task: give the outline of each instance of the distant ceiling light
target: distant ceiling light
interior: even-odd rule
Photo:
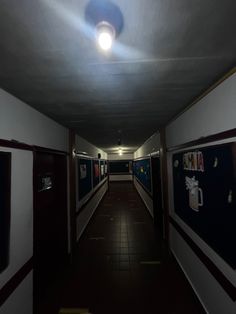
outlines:
[[[118,152],[120,156],[123,154],[122,150],[123,149],[119,148]]]
[[[113,26],[110,23],[103,21],[97,24],[96,31],[97,41],[101,49],[105,50],[106,51],[110,49],[111,49],[115,35],[115,30]]]

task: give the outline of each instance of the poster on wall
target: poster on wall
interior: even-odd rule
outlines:
[[[106,177],[108,173],[108,168],[107,161],[105,161],[104,171],[105,175]]]
[[[38,192],[42,192],[47,191],[53,188],[53,174],[51,173],[47,173],[43,175],[39,175],[38,178]]]
[[[236,237],[236,228],[235,228],[236,214],[236,143],[228,143],[220,145],[204,147],[173,154],[172,160],[173,170],[174,198],[174,206],[176,214],[186,223],[215,251],[233,268],[236,269],[236,256],[234,248]]]
[[[100,160],[100,168],[101,180],[105,178],[105,161],[104,160]]]
[[[87,176],[87,165],[85,164],[80,164],[80,179],[85,179]]]
[[[136,160],[134,163],[133,168],[134,174],[137,180],[143,185],[146,190],[151,193],[152,191],[152,187],[151,168],[151,162],[150,158],[145,158],[147,159]]]
[[[9,257],[10,225],[10,209],[11,187],[11,153],[4,152],[0,152],[0,273],[6,269],[9,264]]]
[[[100,181],[100,173],[99,160],[95,159],[97,160],[93,160],[93,187],[95,187]]]
[[[104,176],[104,165],[101,165],[101,176]]]
[[[79,184],[78,183],[79,192],[78,190],[79,200],[80,200],[88,194],[92,189],[92,171],[91,166],[92,168],[92,161],[89,159],[83,158],[79,158],[78,161],[78,172]]]

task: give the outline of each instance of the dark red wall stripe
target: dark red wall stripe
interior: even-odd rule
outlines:
[[[2,306],[2,305],[14,291],[20,284],[30,272],[33,268],[33,257],[32,257],[24,264],[10,280],[0,289],[0,306]]]
[[[37,151],[54,154],[58,154],[69,155],[69,153],[65,151],[62,151],[44,147],[32,145],[30,145],[14,140],[8,141],[10,140],[0,139],[0,147],[7,147],[17,149],[33,151]]]
[[[34,146],[36,145],[32,146],[34,151],[40,152],[43,153],[64,155],[69,155],[69,153],[64,151],[54,149],[42,147],[40,146]]]
[[[217,267],[208,257],[196,244],[187,234],[174,219],[170,216],[169,219],[170,222],[185,241],[190,247],[197,256],[206,267],[208,270],[218,282],[225,291],[230,297],[233,301],[236,301],[236,288],[224,275]],[[195,267],[194,264],[193,267]]]
[[[27,144],[19,142],[14,140],[10,141],[8,140],[0,139],[0,146],[2,147],[6,147],[18,149],[25,150],[33,151],[33,147]]]
[[[231,138],[236,137],[236,128],[234,129],[233,129],[222,132],[213,135],[205,136],[207,137],[202,137],[198,139],[181,144],[173,147],[168,148],[167,151],[169,152],[181,149],[188,148],[192,146],[198,146],[196,145],[206,144],[212,142],[218,141]]]

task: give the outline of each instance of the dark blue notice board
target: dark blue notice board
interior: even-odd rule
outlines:
[[[150,158],[145,159],[139,160],[134,161],[134,167],[133,165],[134,174],[135,176],[142,185],[151,193],[152,192],[152,188],[151,169],[151,162]]]
[[[174,199],[174,205],[176,214],[186,223],[216,252],[233,268],[236,269],[236,255],[235,251],[236,235],[236,143],[227,143],[222,145],[203,147],[174,154],[172,159],[173,167]]]
[[[112,174],[128,174],[132,173],[132,160],[115,160],[113,161],[109,161],[109,173]]]
[[[80,200],[88,194],[92,189],[92,161],[91,159],[79,158],[78,161],[78,173],[79,191],[79,200]]]

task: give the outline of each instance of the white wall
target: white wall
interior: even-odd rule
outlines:
[[[134,154],[134,158],[136,158],[143,157],[155,152],[159,151],[160,147],[160,134],[158,133],[154,133],[151,137],[147,139],[143,145],[139,148],[138,149]]]
[[[25,314],[32,313],[33,303],[33,273],[32,270],[20,284],[17,288],[5,302],[0,308],[0,314],[9,314],[18,313]]]
[[[101,155],[101,159],[107,159],[107,153],[102,150],[99,148],[88,142],[88,141],[77,135],[76,136],[76,151],[85,152],[90,156],[96,158],[98,158],[98,153],[102,154]]]
[[[234,74],[192,107],[167,126],[166,133],[167,148],[169,148],[202,137],[229,130],[236,127],[236,74]],[[207,311],[212,314],[232,313],[236,313],[236,303],[232,301],[223,289],[185,242],[171,224],[170,226],[170,243],[172,252],[176,257],[179,263]],[[172,153],[168,153],[168,160],[169,186],[169,198],[170,213],[183,229],[203,251],[216,265],[232,283],[236,286],[236,272],[228,265],[177,216],[174,214],[173,201],[172,169],[171,162]],[[231,139],[217,142],[220,143],[235,140]]]
[[[166,128],[166,137],[167,147],[170,147],[209,135],[225,131],[236,127],[236,87],[235,89],[236,81],[236,73],[226,80],[220,85],[174,121]]]
[[[109,175],[109,180],[110,182],[114,182],[121,181],[119,182],[126,181],[132,181],[133,179],[133,175],[131,174],[123,174],[119,175]]]
[[[132,153],[124,154],[120,155],[116,153],[117,154],[108,154],[107,157],[108,160],[133,160],[134,156],[134,154]]]
[[[0,139],[12,140],[12,139],[32,145],[36,145],[55,149],[59,150],[68,151],[69,147],[68,136],[68,130],[27,105],[18,99],[1,89],[0,90]]]
[[[10,265],[0,275],[0,288],[2,288],[11,278],[33,255],[33,153],[29,151],[14,149],[0,147],[0,151],[12,152],[11,202],[11,218],[10,241]],[[0,138],[8,140],[12,139],[32,145],[36,145],[59,150],[68,151],[69,146],[68,139],[68,130],[25,104],[21,101],[0,89]],[[11,314],[16,312],[19,314],[32,314],[32,271],[17,288],[0,309],[0,314]]]

